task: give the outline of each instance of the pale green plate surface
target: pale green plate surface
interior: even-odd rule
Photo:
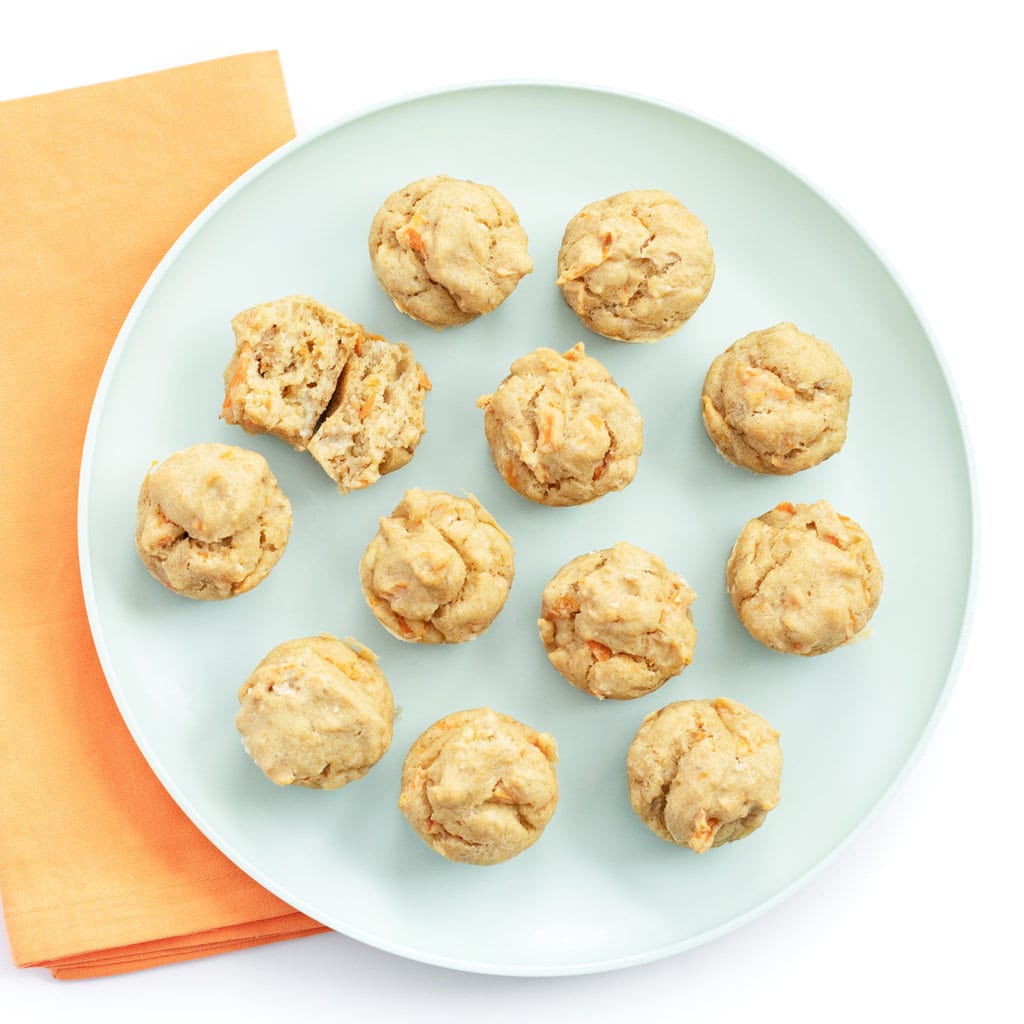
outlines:
[[[494,86],[417,98],[349,121],[277,153],[212,205],[161,264],[123,328],[98,393],[83,463],[79,534],[85,594],[96,643],[115,698],[146,758],[183,809],[226,854],[278,895],[336,930],[408,957],[472,970],[516,974],[580,973],[650,960],[703,942],[773,903],[825,862],[887,793],[927,734],[956,665],[972,589],[974,526],[971,473],[956,405],[929,335],[891,272],[855,229],[812,188],[751,145],[683,113],[634,98],[558,86]],[[435,384],[427,405],[428,432],[411,464],[361,493],[341,497],[312,460],[269,438],[252,438],[218,420],[232,314],[250,305],[295,292],[309,293],[386,337],[409,342]],[[507,489],[490,464],[475,398],[494,389],[515,357],[541,344],[566,349],[581,338],[632,395],[645,419],[646,448],[632,486],[577,510],[534,507]],[[554,734],[560,746],[561,805],[539,844],[509,863],[485,869],[448,863],[420,842],[396,809],[398,781],[405,750],[425,727],[449,711],[486,704]],[[391,750],[366,779],[333,793],[277,789],[247,759],[233,726],[237,687],[272,644],[321,631],[356,637],[377,651],[401,709]],[[226,603],[195,603],[167,593],[144,571],[132,543],[137,488],[151,461],[206,439],[235,443],[262,451],[294,505],[294,532],[282,562],[257,590]],[[693,665],[656,693],[630,703],[597,702],[567,685],[547,664],[535,627],[541,587],[570,556],[626,538],[660,555],[696,589],[699,639]],[[783,500],[812,501],[824,497],[868,529],[884,568],[886,588],[869,640],[812,660],[773,654],[749,638],[732,613],[723,583],[724,561],[743,523]],[[750,705],[780,730],[785,759],[782,803],[753,837],[700,856],[657,839],[632,814],[625,791],[625,750],[644,715],[674,700],[723,695]],[[554,286],[556,251],[567,219],[588,201],[641,186],[673,192],[707,222],[719,269],[710,298],[681,332],[652,346],[625,346],[584,332]],[[384,196],[413,179],[437,172],[492,183],[517,206],[537,269],[498,311],[464,327],[437,333],[400,315],[374,283],[366,252],[367,226]],[[517,578],[505,610],[484,637],[456,648],[407,646],[383,632],[360,596],[356,565],[381,516],[413,485],[475,493],[516,542]],[[702,431],[698,397],[708,362],[737,337],[785,319],[834,343],[856,382],[847,445],[828,463],[789,479],[757,478],[723,462]]]

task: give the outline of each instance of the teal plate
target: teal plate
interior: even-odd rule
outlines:
[[[546,976],[598,971],[661,958],[700,944],[775,904],[828,862],[887,796],[930,731],[958,664],[972,600],[976,543],[973,480],[961,418],[944,366],[915,307],[878,252],[820,192],[757,147],[682,111],[631,96],[553,85],[494,85],[421,96],[361,115],[278,150],[218,198],[177,242],[143,290],[116,341],[96,398],[83,457],[79,523],[82,578],[92,631],[113,695],[145,758],[187,815],[235,863],[284,900],[338,932],[413,959],[478,972]],[[253,438],[219,421],[222,371],[234,346],[229,321],[243,307],[296,292],[310,294],[386,337],[409,342],[435,384],[426,407],[428,431],[411,464],[362,492],[341,496],[313,460],[268,437]],[[560,510],[534,506],[507,489],[490,462],[475,398],[493,390],[515,358],[541,344],[565,350],[580,339],[629,391],[644,417],[646,445],[634,483],[587,506]],[[395,806],[404,753],[423,729],[449,711],[489,705],[557,737],[561,804],[539,843],[514,860],[487,869],[449,863],[422,844]],[[294,531],[283,560],[260,587],[229,602],[201,603],[175,597],[147,575],[133,547],[137,487],[152,461],[199,441],[224,441],[263,452],[294,507]],[[356,637],[377,652],[400,707],[392,748],[365,779],[332,793],[277,788],[247,759],[234,727],[238,687],[272,644],[321,631]],[[564,561],[626,539],[657,553],[695,588],[699,638],[693,665],[654,694],[629,702],[599,702],[569,686],[548,664],[535,629],[542,587]],[[740,627],[724,589],[724,562],[742,525],[782,500],[811,502],[822,497],[867,528],[885,571],[885,591],[868,639],[817,658],[801,659],[763,649]],[[625,783],[625,752],[643,717],[673,700],[721,696],[739,699],[779,729],[785,757],[781,804],[753,836],[700,856],[657,839],[630,810]],[[706,221],[718,263],[714,288],[696,316],[676,335],[652,345],[623,345],[585,332],[553,284],[562,228],[585,203],[629,188],[668,189]],[[511,200],[526,228],[536,269],[498,310],[461,328],[435,332],[399,314],[373,280],[366,249],[367,227],[386,194],[435,172],[494,184]],[[411,486],[474,493],[515,540],[517,576],[507,605],[487,634],[452,648],[405,645],[383,632],[361,597],[356,568],[378,522]],[[704,434],[698,402],[706,366],[734,339],[786,319],[835,345],[855,379],[848,443],[836,457],[793,478],[760,478],[725,463]]]

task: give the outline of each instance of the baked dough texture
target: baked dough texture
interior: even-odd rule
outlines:
[[[341,494],[364,488],[410,461],[425,431],[424,397],[431,387],[430,381],[406,344],[389,342],[378,336],[361,333],[345,363],[339,384],[314,435],[308,445],[308,451],[336,483]]]
[[[710,292],[715,272],[714,256],[705,224],[670,194],[661,190],[632,190],[587,205],[567,223],[559,253],[557,282],[565,299],[586,327],[604,336],[624,342],[653,342],[675,332],[693,315]]]
[[[801,331],[791,323],[781,323],[771,328],[754,332],[737,341],[712,362],[705,379],[702,396],[703,419],[708,434],[724,458],[738,466],[763,474],[788,475],[815,466],[838,452],[845,441],[853,378],[831,345]]]
[[[499,191],[490,186],[440,175],[417,180],[388,196],[374,217],[369,234],[370,261],[379,283],[401,312],[436,328],[463,324],[498,307],[533,268],[527,249],[527,236],[513,207]]]
[[[149,470],[142,483],[137,503],[136,538],[137,551],[149,572],[166,587],[186,597],[205,600],[227,599],[252,589],[265,578],[284,553],[292,525],[292,510],[262,454],[219,443],[200,443],[173,454]]]
[[[563,354],[541,347],[513,362],[509,373],[493,394],[481,396],[476,404],[484,410],[484,429],[496,467],[507,484],[528,500],[551,506],[571,506],[589,502],[607,493],[623,489],[634,479],[643,445],[642,417],[631,399],[599,361],[586,355],[582,342]]]
[[[630,803],[640,818],[657,836],[700,853],[745,837],[760,827],[780,798],[782,755],[777,732],[760,716],[733,700],[722,698],[714,700],[691,700],[675,702],[645,717],[627,753],[627,775]]]
[[[660,558],[627,542],[619,542],[611,548],[580,555],[561,568],[543,590],[539,632],[550,662],[572,685],[598,698],[631,699],[653,692],[691,663],[697,636],[690,610],[696,595],[683,578],[671,572]]]
[[[483,865],[497,864],[516,856],[536,842],[553,815],[558,801],[557,752],[553,736],[536,732],[510,716],[485,708],[451,713],[428,728],[411,746],[403,766],[399,808],[421,838],[439,854],[453,861]]]
[[[384,627],[398,639],[422,643],[463,643],[483,633],[501,610],[509,594],[514,575],[514,554],[510,538],[471,494],[462,499],[444,491],[426,491],[410,488],[389,517],[380,518],[378,532],[368,546],[360,563],[361,588],[372,611]]]
[[[884,576],[868,535],[856,522],[838,513],[824,500],[809,505],[784,502],[748,523],[738,537],[726,565],[727,589],[739,619],[752,636],[773,650],[805,656],[823,654],[851,641],[866,627],[880,600]]]
[[[432,384],[407,344],[390,342],[306,296],[292,296],[245,310],[232,320],[237,347],[225,371],[225,398],[221,413],[226,422],[242,426],[248,433],[269,433],[312,455],[343,493],[364,488],[410,461],[425,431],[424,399]]]
[[[224,372],[225,397],[220,416],[228,423],[240,426],[248,433],[268,433],[299,449],[305,448],[333,395],[348,355],[362,332],[359,326],[308,296],[293,295],[246,309],[232,319],[236,348]]]
[[[280,786],[295,785],[315,789],[334,790],[366,775],[388,749],[393,735],[394,704],[391,690],[371,650],[353,641],[343,642],[327,634],[285,641],[272,649],[241,686],[236,724],[246,751],[269,779]]]

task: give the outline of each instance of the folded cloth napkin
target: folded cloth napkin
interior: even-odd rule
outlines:
[[[0,896],[14,960],[20,966],[47,966],[60,979],[112,974],[325,930],[266,891],[220,854],[174,804],[145,762],[116,709],[92,645],[79,579],[76,540],[76,504],[80,455],[93,395],[107,355],[132,302],[160,258],[192,219],[239,174],[295,135],[279,61],[273,52],[242,55],[73,90],[0,103],[0,306],[4,375],[0,448]]]

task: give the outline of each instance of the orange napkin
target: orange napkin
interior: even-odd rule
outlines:
[[[14,959],[19,966],[43,965],[61,979],[110,974],[325,930],[265,891],[219,853],[178,809],[147,766],[113,703],[93,647],[80,587],[76,538],[76,503],[80,455],[93,395],[110,348],[134,298],[161,257],[193,218],[241,173],[295,134],[277,53],[257,52],[83,88],[0,103],[0,315],[4,375],[0,445],[0,895]]]

